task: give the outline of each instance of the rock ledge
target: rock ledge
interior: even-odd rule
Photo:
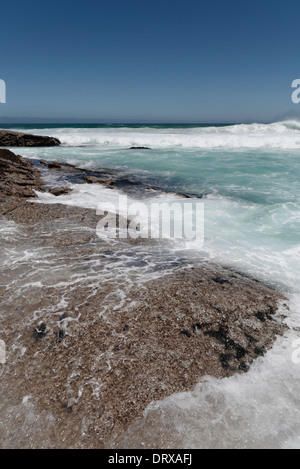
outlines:
[[[8,130],[0,130],[0,146],[5,147],[39,147],[56,146],[60,145],[60,141],[53,137],[44,136],[27,134],[25,133]]]

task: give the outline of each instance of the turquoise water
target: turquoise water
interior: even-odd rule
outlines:
[[[107,168],[117,170],[122,174],[131,175],[170,191],[187,193],[196,196],[204,196],[205,212],[205,249],[212,259],[244,269],[264,280],[298,291],[300,283],[299,259],[300,251],[300,123],[291,121],[268,124],[202,126],[190,125],[112,125],[24,126],[15,128],[34,133],[55,136],[61,140],[63,146],[56,148],[22,149],[22,154],[27,157],[63,161],[87,168]],[[82,195],[80,204],[90,206],[92,195]],[[148,146],[151,150],[128,150],[132,146]]]
[[[163,401],[154,403],[147,408],[139,425],[129,430],[124,437],[124,446],[150,447],[157,443],[157,425],[165,436],[164,447],[200,448],[300,448],[300,364],[294,360],[295,346],[300,346],[300,122],[291,121],[268,124],[187,126],[175,125],[117,125],[19,126],[15,129],[60,138],[62,147],[47,148],[13,149],[17,153],[32,158],[61,161],[92,169],[107,168],[174,192],[183,192],[191,194],[193,199],[182,199],[170,194],[152,193],[146,203],[164,200],[183,203],[187,200],[203,202],[205,210],[205,240],[203,246],[191,241],[183,245],[174,240],[166,247],[171,253],[184,250],[196,262],[204,257],[248,273],[282,290],[288,298],[290,311],[286,320],[289,330],[264,357],[257,360],[248,373],[223,380],[216,380],[208,377],[200,381],[193,392],[171,396]],[[95,208],[103,203],[116,201],[119,191],[97,185],[73,184],[73,193],[60,197],[60,203]],[[58,200],[49,194],[39,194],[41,203],[54,203]],[[148,146],[151,150],[128,150],[132,146]]]

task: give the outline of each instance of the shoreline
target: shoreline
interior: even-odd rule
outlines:
[[[150,402],[161,399],[174,393],[189,390],[206,374],[220,378],[246,372],[254,360],[265,353],[285,330],[282,317],[276,315],[278,304],[287,301],[282,294],[243,274],[209,263],[191,265],[191,263],[173,266],[166,261],[164,267],[143,280],[133,269],[148,272],[149,266],[144,264],[143,251],[153,244],[153,251],[163,249],[158,242],[143,240],[122,240],[112,245],[96,237],[95,230],[98,219],[94,211],[60,204],[48,205],[31,203],[17,191],[3,196],[0,202],[2,220],[16,223],[18,234],[15,239],[10,239],[8,246],[42,253],[38,266],[41,271],[39,286],[34,261],[28,260],[12,269],[6,269],[0,296],[3,313],[2,326],[8,349],[8,362],[2,369],[2,380],[6,380],[5,391],[8,401],[22,403],[25,396],[31,396],[40,415],[51,415],[54,423],[48,419],[41,436],[35,435],[36,442],[23,441],[23,445],[33,447],[107,448],[143,411]],[[125,278],[118,263],[124,256],[135,261],[134,268],[128,271],[133,278]],[[30,172],[29,166],[26,181],[15,178],[15,184],[27,191]],[[40,180],[35,180],[31,187],[41,188]],[[81,171],[75,168],[78,178],[87,177]],[[8,175],[12,190],[12,167]],[[63,166],[50,171],[66,171]],[[7,440],[7,446],[18,444]]]

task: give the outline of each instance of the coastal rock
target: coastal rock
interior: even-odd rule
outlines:
[[[14,434],[15,418],[9,418],[3,435],[15,435],[14,447],[28,446],[55,448],[101,448],[122,447],[122,434],[142,417],[144,409],[153,401],[160,400],[174,393],[190,390],[206,375],[222,378],[248,371],[253,361],[264,354],[285,330],[283,321],[286,298],[280,293],[247,275],[213,264],[188,261],[186,265],[180,264],[173,268],[170,261],[161,270],[161,256],[156,266],[153,255],[149,268],[140,256],[141,248],[144,255],[148,248],[161,250],[161,241],[142,239],[123,239],[112,244],[97,236],[96,229],[99,218],[96,211],[59,204],[39,204],[26,201],[41,184],[39,173],[29,161],[6,150],[0,151],[0,219],[17,225],[17,236],[2,237],[3,254],[8,251],[28,254],[16,257],[11,269],[10,258],[4,263],[0,288],[0,328],[10,354],[1,376],[0,403],[13,411],[11,400],[21,404],[26,396],[30,396],[31,412],[36,411],[34,440],[28,439],[29,431],[22,435]],[[22,416],[17,405],[18,430],[26,427],[27,415]],[[149,274],[155,280],[135,280],[140,268],[143,276]],[[126,270],[132,264],[131,275],[127,275]]]
[[[100,167],[98,170],[90,170],[77,167],[71,164],[53,161],[49,162],[40,160],[40,164],[51,170],[60,170],[64,180],[76,184],[84,183],[95,184],[102,184],[109,188],[121,189],[125,192],[132,190],[136,195],[139,191],[141,195],[148,191],[159,192],[163,192],[167,194],[172,194],[182,198],[188,199],[193,196],[185,193],[169,191],[164,190],[159,187],[145,185],[143,181],[138,180],[131,176],[124,176],[124,174],[116,172],[112,174]],[[202,198],[202,195],[197,195],[197,198]]]
[[[96,184],[94,183],[109,185],[114,185],[116,181],[112,179],[103,179],[92,176],[87,176],[83,179],[85,179],[85,181],[91,184]]]
[[[8,130],[0,130],[0,146],[3,147],[47,147],[56,146],[60,145],[60,141],[56,138],[52,137],[35,135],[19,132]]]
[[[39,171],[35,169],[32,163],[28,160],[15,154],[9,150],[5,149],[0,149],[0,199],[5,196],[26,197],[36,197],[34,190],[43,190],[43,184],[41,180]]]
[[[99,218],[93,210],[57,204],[45,205],[22,201],[4,217],[19,224],[18,249],[28,249],[33,245],[39,251],[46,248],[45,266],[41,255],[38,265],[43,272],[41,288],[40,282],[32,283],[37,274],[31,259],[22,261],[22,267],[33,280],[20,276],[18,267],[5,270],[6,287],[0,295],[0,327],[10,348],[27,350],[25,356],[14,357],[13,366],[8,364],[2,376],[3,382],[14,387],[5,391],[7,396],[20,390],[19,401],[24,394],[34,396],[39,415],[51,414],[54,429],[40,426],[41,444],[47,440],[47,447],[101,448],[122,447],[121,434],[142,415],[145,408],[150,402],[162,399],[176,392],[191,390],[202,377],[208,375],[220,378],[247,372],[253,361],[264,354],[285,330],[283,325],[284,297],[273,289],[243,274],[211,264],[180,267],[160,273],[157,279],[146,281],[140,284],[130,280],[126,288],[126,279],[117,275],[116,261],[124,257],[134,261],[136,242],[145,250],[149,240],[123,240],[115,245],[107,245],[107,240],[98,238],[95,231]],[[102,273],[112,273],[107,277],[101,277]],[[83,419],[85,423],[84,437],[82,433]],[[76,275],[76,287],[72,280]],[[22,311],[22,322],[18,310]]]
[[[40,163],[46,166],[50,169],[61,169],[62,167],[62,163],[56,162],[46,162],[41,160]]]
[[[151,148],[143,146],[134,146],[130,147],[130,150],[151,150]]]
[[[70,187],[66,186],[67,187],[59,187],[50,189],[49,191],[52,195],[57,196],[66,195],[72,192],[72,189]]]

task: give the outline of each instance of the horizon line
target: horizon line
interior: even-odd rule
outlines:
[[[161,121],[159,120],[155,121],[129,120],[131,121],[123,120],[104,120],[90,119],[58,118],[49,118],[51,119],[43,118],[24,118],[20,119],[12,118],[4,118],[3,121],[0,117],[0,125],[37,125],[41,125],[45,124],[54,125],[62,124],[69,125],[75,124],[80,125],[88,124],[101,125],[236,125],[258,123],[267,124],[275,121],[261,121],[255,120],[233,121],[219,121],[213,120],[203,121]]]

